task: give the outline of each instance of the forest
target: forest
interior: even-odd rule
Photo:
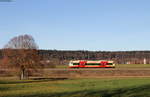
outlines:
[[[68,61],[73,60],[112,60],[117,64],[143,64],[145,59],[146,62],[144,63],[149,64],[150,64],[150,51],[81,51],[83,50],[77,51],[70,51],[54,50],[40,50],[38,51],[40,56],[41,56],[41,60],[47,60],[53,63],[55,63],[51,61],[55,61],[56,63],[57,64],[62,65],[67,64]]]
[[[146,60],[146,64],[150,64],[150,51],[82,51],[84,50],[77,51],[57,50],[38,50],[38,53],[40,57],[41,61],[43,61],[44,64],[48,63],[52,65],[62,65],[69,64],[67,63],[71,60],[112,60],[117,64],[143,64],[144,62],[144,60]],[[0,59],[2,59],[3,58],[2,51],[1,49],[0,51]]]

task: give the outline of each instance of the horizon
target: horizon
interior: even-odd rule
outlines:
[[[119,51],[115,50],[117,51],[113,51],[109,50],[111,51],[104,50],[106,51],[102,50],[67,50],[53,49],[36,49],[39,50],[45,50],[49,51],[47,50],[54,51],[74,51],[72,52],[76,51],[74,52],[78,51],[82,51],[93,52],[150,52],[150,50],[132,50],[120,51],[122,50]],[[3,50],[3,48],[0,48],[0,50]]]
[[[26,34],[32,35],[38,45],[40,49],[61,50],[65,50],[76,51],[80,50],[91,51],[144,51],[150,51],[150,47],[149,42],[150,31],[149,27],[150,23],[149,16],[150,18],[150,12],[149,14],[150,7],[149,5],[150,1],[146,0],[127,0],[123,1],[117,0],[94,0],[90,1],[82,0],[76,0],[72,1],[68,0],[55,0],[57,1],[49,0],[38,0],[40,1],[35,0],[29,1],[25,0],[19,1],[20,0],[15,0],[11,2],[0,2],[0,10],[1,14],[0,23],[0,31],[1,41],[0,48],[2,49],[7,42],[14,37],[19,35]]]

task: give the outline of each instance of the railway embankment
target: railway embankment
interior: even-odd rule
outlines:
[[[47,69],[44,71],[44,75],[50,77],[63,77],[78,78],[78,77],[81,78],[81,77],[86,78],[90,78],[94,77],[92,78],[107,77],[150,77],[150,68],[140,68],[142,69],[138,68],[133,69],[123,68],[124,69],[120,68],[112,68],[104,69],[106,68],[102,69],[104,68],[97,69],[93,69],[89,68],[90,69],[85,68],[87,69],[83,68],[85,69]]]
[[[68,69],[61,68],[63,69],[57,68],[59,69],[52,68],[54,69],[45,69],[41,72],[31,73],[33,74],[29,76],[32,77],[43,77],[48,78],[46,77],[59,78],[92,78],[109,77],[150,77],[150,68],[84,68],[74,69],[66,68]],[[14,76],[13,74],[4,70],[2,72],[0,69],[0,75],[1,77],[8,76]]]

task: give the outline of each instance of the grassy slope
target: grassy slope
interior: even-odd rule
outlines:
[[[0,97],[150,97],[150,78],[128,78],[112,79],[108,78],[110,79],[78,79],[58,80],[54,80],[56,81],[48,80],[36,80],[20,81],[14,80],[10,81],[4,80],[0,80]]]

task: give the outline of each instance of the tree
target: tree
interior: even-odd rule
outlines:
[[[10,40],[5,46],[2,52],[3,52],[4,60],[8,60],[4,62],[6,63],[5,64],[9,66],[7,67],[14,67],[19,70],[19,73],[20,79],[24,79],[28,78],[28,76],[31,71],[35,71],[41,67],[40,64],[40,59],[38,53],[38,47],[34,40],[32,36],[28,35],[22,35],[15,37]]]

